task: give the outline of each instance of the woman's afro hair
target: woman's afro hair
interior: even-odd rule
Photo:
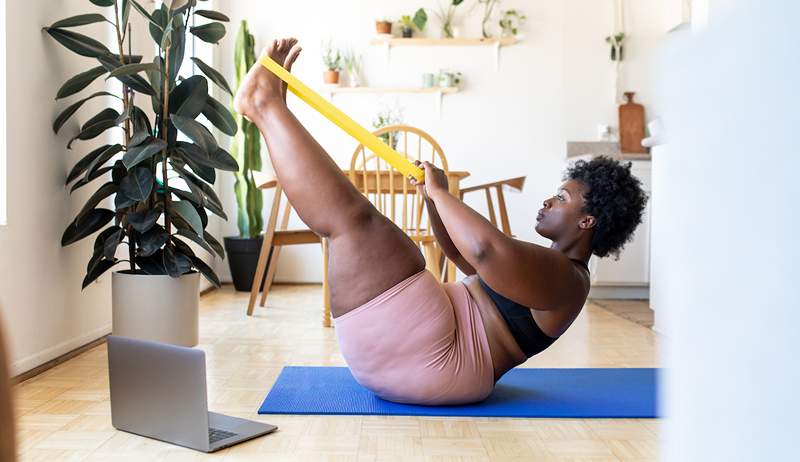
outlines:
[[[584,199],[585,204],[583,211],[595,217],[596,223],[592,240],[592,253],[600,257],[612,255],[617,259],[624,245],[632,239],[635,229],[641,222],[644,209],[648,199],[639,179],[632,175],[630,162],[623,164],[606,156],[599,156],[589,161],[579,160],[569,167],[564,176],[564,180],[576,180],[582,182],[586,188]]]

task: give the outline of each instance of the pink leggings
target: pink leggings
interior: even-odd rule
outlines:
[[[429,272],[425,270],[404,280],[365,304],[335,319],[335,325],[341,351],[355,379],[363,386],[385,400],[403,403],[431,405],[464,404],[483,400],[492,392],[494,384],[493,365],[485,330],[477,304],[461,282],[442,284]]]

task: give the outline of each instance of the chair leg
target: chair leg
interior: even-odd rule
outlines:
[[[247,308],[247,315],[251,316],[253,312],[257,295],[263,279],[272,245],[280,204],[282,189],[278,184],[275,188],[273,202],[270,217],[267,224],[254,277]]]
[[[439,250],[432,241],[429,243],[424,243],[423,248],[426,265],[426,269],[436,276],[438,278],[440,278],[442,272],[441,267],[439,264]]]
[[[267,295],[273,283],[277,267],[277,262],[282,246],[275,246],[271,254],[269,266],[264,288],[260,302],[261,307],[265,306]],[[287,229],[288,223],[292,208],[287,197],[287,200],[284,211],[279,230],[283,231]]]
[[[323,316],[322,323],[323,327],[331,327],[332,324],[331,319],[331,312],[330,295],[328,275],[328,240],[325,238],[322,239],[323,265]]]
[[[257,295],[261,286],[261,281],[263,280],[270,252],[272,238],[268,240],[265,234],[262,244],[257,265],[255,276],[251,287],[250,296],[247,309],[247,315],[251,316],[253,312]]]

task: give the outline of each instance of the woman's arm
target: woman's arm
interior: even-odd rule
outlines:
[[[456,250],[490,287],[508,297],[526,306],[541,310],[559,309],[566,304],[573,305],[584,295],[574,289],[574,265],[561,252],[508,237],[478,213],[449,193],[443,171],[425,162],[425,186],[427,195],[433,203],[439,219]]]
[[[476,274],[476,271],[459,252],[448,233],[440,218],[434,202],[425,193],[425,198],[428,214],[431,220],[431,226],[438,243],[449,260],[453,262],[464,274],[469,275]],[[424,186],[418,189],[424,190]],[[422,190],[419,192],[424,194]]]

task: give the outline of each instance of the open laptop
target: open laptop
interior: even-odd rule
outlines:
[[[206,382],[205,353],[200,350],[155,342],[140,340],[112,335],[108,337],[108,351],[112,424],[117,429],[205,452],[212,452],[275,431],[276,426],[219,414],[208,411]]]

